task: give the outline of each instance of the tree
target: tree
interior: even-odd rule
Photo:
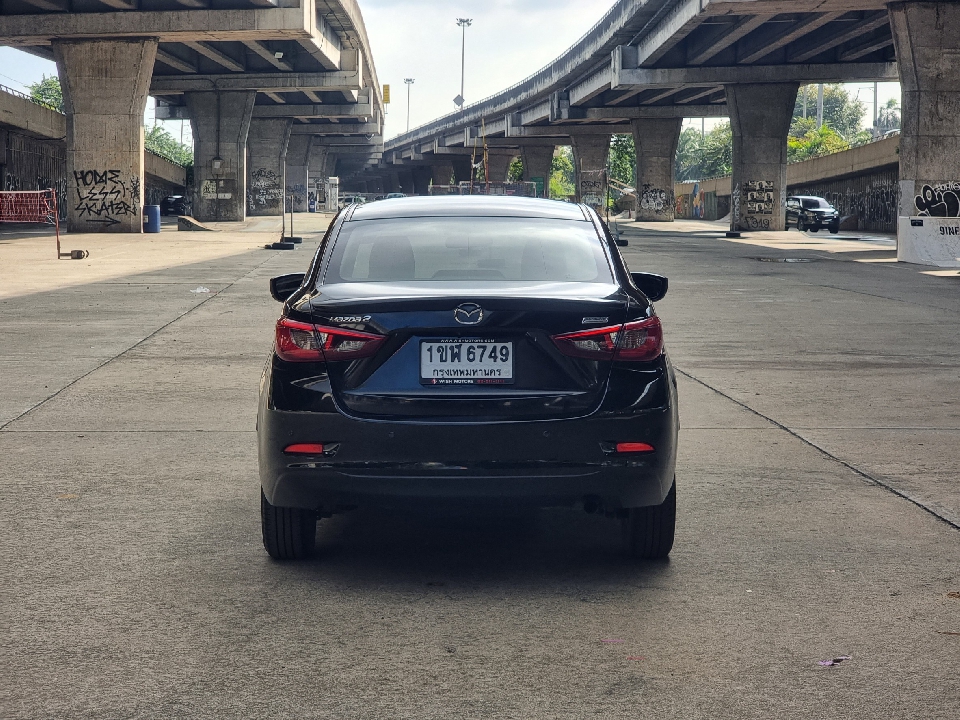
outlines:
[[[824,98],[823,121],[833,129],[849,143],[854,142],[861,130],[861,125],[866,114],[866,106],[848,93],[841,84],[825,84],[824,89]],[[794,120],[803,118],[804,93],[806,93],[807,118],[817,118],[818,85],[802,86],[797,97],[793,115]]]
[[[882,134],[894,130],[899,130],[901,127],[901,112],[898,101],[894,98],[890,98],[885,105],[879,109],[877,119],[877,131]]]
[[[185,167],[192,166],[193,162],[193,149],[177,141],[161,126],[157,125],[145,133],[144,142],[145,149]]]
[[[508,182],[521,182],[523,178],[523,171],[524,171],[522,159],[520,156],[513,158],[509,166],[508,175]]]
[[[788,162],[796,162],[839,152],[850,148],[850,143],[846,140],[835,130],[826,124],[817,129],[815,119],[801,117],[793,122],[787,143]]]
[[[62,113],[64,109],[62,90],[60,83],[59,78],[55,76],[48,77],[44,75],[41,81],[27,85],[31,98],[37,103]]]
[[[549,192],[551,198],[560,199],[565,199],[569,196],[575,194],[575,179],[572,149],[568,146],[559,146],[555,153],[551,165],[550,185]]]
[[[610,177],[632,187],[635,187],[636,177],[636,154],[634,138],[632,134],[614,134],[611,138],[611,143],[608,160],[609,173]]]

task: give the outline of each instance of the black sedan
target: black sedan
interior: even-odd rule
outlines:
[[[838,233],[840,225],[840,216],[838,211],[827,201],[823,198],[812,196],[791,196],[786,199],[786,208],[785,227],[789,228],[791,220],[795,223],[798,230],[816,232],[823,228],[827,228],[833,233]]]
[[[584,205],[521,198],[452,196],[406,198],[345,208],[334,220],[306,273],[271,279],[271,293],[285,305],[276,327],[275,348],[262,375],[258,427],[263,542],[268,553],[276,559],[302,558],[314,552],[317,519],[370,503],[394,507],[426,501],[576,506],[622,520],[635,558],[663,558],[672,549],[676,514],[675,468],[678,427],[676,378],[663,346],[662,325],[651,303],[665,295],[668,281],[660,275],[628,272],[613,238],[593,210]]]

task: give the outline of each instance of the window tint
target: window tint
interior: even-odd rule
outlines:
[[[802,202],[804,208],[810,209],[823,208],[827,208],[831,207],[828,202],[821,198],[804,198]]]
[[[323,282],[461,281],[612,282],[611,272],[599,238],[591,223],[556,219],[495,217],[432,217],[428,218],[401,218],[350,222],[343,224]]]

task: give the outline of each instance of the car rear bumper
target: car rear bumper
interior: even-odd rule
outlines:
[[[574,504],[587,498],[608,510],[659,504],[670,490],[675,470],[677,427],[675,395],[666,407],[630,416],[481,424],[431,424],[357,420],[334,413],[287,412],[261,407],[259,434],[260,480],[267,498],[273,505],[334,511],[343,507],[368,504],[391,504],[405,500],[434,499],[506,502],[545,506]],[[281,452],[287,445],[305,442],[340,443],[335,453],[327,456],[292,456]],[[649,454],[608,454],[610,442],[647,442],[657,449]]]

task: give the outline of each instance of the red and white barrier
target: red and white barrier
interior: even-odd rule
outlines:
[[[71,257],[71,253],[61,253],[58,212],[56,194],[52,189],[36,191],[8,191],[0,192],[0,222],[23,223],[38,223],[54,225],[56,231],[57,253],[58,259],[64,257]]]

